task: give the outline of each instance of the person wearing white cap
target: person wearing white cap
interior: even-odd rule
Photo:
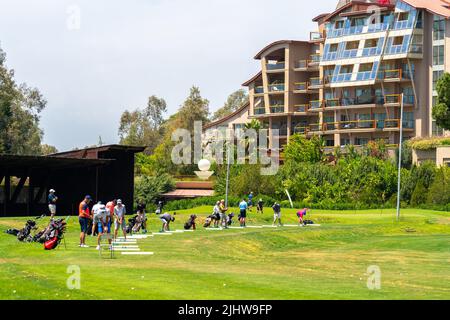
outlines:
[[[52,220],[55,215],[56,213],[56,203],[58,199],[58,198],[55,194],[56,191],[54,189],[50,189],[49,191],[48,200],[48,207],[50,212],[51,218]]]
[[[126,210],[125,206],[122,202],[122,200],[118,199],[117,204],[114,209],[115,224],[115,228],[114,237],[116,240],[119,228],[122,229],[125,240],[126,238],[126,224],[125,220]]]
[[[103,204],[101,201],[98,201],[92,208],[92,214],[94,218],[92,224],[91,236],[93,237],[96,235],[97,231],[97,222],[95,219],[96,215],[98,212],[100,208]]]
[[[110,216],[109,212],[106,208],[106,206],[102,204],[101,206],[100,204],[94,216],[94,224],[97,228],[98,232],[98,241],[97,250],[100,250],[100,246],[101,238],[102,237],[104,233],[110,233],[110,226],[109,222]],[[110,243],[111,246],[111,239],[108,239]]]

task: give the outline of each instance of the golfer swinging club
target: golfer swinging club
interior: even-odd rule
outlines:
[[[126,241],[126,225],[125,221],[126,209],[124,204],[123,206],[122,200],[118,199],[117,204],[114,209],[115,223],[115,230],[114,237],[116,240],[119,228],[121,228],[123,233],[124,238]]]

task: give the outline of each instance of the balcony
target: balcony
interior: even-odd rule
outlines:
[[[315,41],[319,42],[324,40],[325,38],[323,34],[319,32],[310,32],[310,41],[315,42]]]
[[[267,63],[266,66],[267,71],[284,71],[285,69],[285,62],[278,62],[276,63]]]
[[[325,103],[325,107],[327,108],[338,107],[342,104],[341,103],[340,99],[326,99]]]
[[[274,83],[269,85],[269,91],[272,92],[284,92],[285,90],[285,84],[283,83]]]
[[[394,69],[390,70],[380,71],[378,74],[378,79],[380,79],[384,81],[389,82],[407,81],[411,80],[412,76],[411,76],[411,72],[407,71],[405,71],[402,69]],[[413,71],[412,75],[414,75]]]
[[[309,108],[310,110],[310,105],[308,104],[297,104],[299,105],[294,105],[294,112],[299,113],[304,113],[308,112]]]
[[[285,111],[285,106],[281,104],[275,104],[277,105],[272,105],[270,108],[271,114],[277,114],[284,113]]]
[[[310,59],[309,65],[315,64],[319,64],[321,59],[321,55],[319,54],[312,54],[311,57],[311,61]]]
[[[310,63],[310,60],[300,60],[295,63],[295,67],[296,69],[307,70]]]
[[[323,79],[319,78],[311,78],[310,81],[308,88],[311,89],[319,89],[323,87]]]
[[[391,105],[400,106],[401,102],[401,94],[390,94],[385,96],[385,104],[387,105]],[[414,105],[415,103],[415,97],[412,95],[404,95],[403,100],[404,104],[407,105]]]
[[[265,107],[256,107],[258,108],[254,108],[254,115],[262,115],[266,114],[266,112]]]
[[[307,130],[307,132],[321,132],[322,130],[322,126],[318,123],[314,124],[310,124]]]
[[[264,94],[264,87],[262,86],[259,86],[255,87],[255,94]]]
[[[309,83],[307,82],[297,82],[299,83],[294,83],[294,91],[307,91],[309,86]]]
[[[297,126],[293,128],[293,134],[300,134],[304,135],[307,134],[309,128],[307,126],[299,125],[301,126]]]
[[[358,130],[375,129],[376,127],[376,120],[357,120],[353,121],[343,121],[334,123],[335,130]]]
[[[313,110],[322,109],[324,105],[324,104],[322,100],[312,100],[314,101],[310,101],[310,109]]]

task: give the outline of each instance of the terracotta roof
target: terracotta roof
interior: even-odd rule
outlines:
[[[225,122],[230,119],[236,115],[240,113],[247,108],[249,108],[250,104],[248,101],[247,103],[245,103],[238,109],[232,113],[216,121],[210,123],[204,126],[203,125],[203,130],[213,127]]]
[[[182,198],[190,198],[205,197],[209,197],[214,195],[214,190],[186,189],[179,189],[161,195],[162,197],[167,198],[173,198],[177,199]]]
[[[284,44],[300,43],[304,43],[309,44],[309,42],[308,41],[292,40],[280,40],[272,43],[263,48],[262,50],[255,55],[254,59],[259,60],[264,52],[277,45]]]
[[[404,0],[402,1],[418,9],[423,9],[428,11],[434,14],[442,16],[448,19],[450,18],[450,2],[445,1],[441,0]]]
[[[317,22],[319,21],[330,14],[331,13],[325,13],[321,14],[312,19],[313,22]]]
[[[256,80],[262,76],[262,71],[259,71],[257,74],[250,79],[243,83],[242,86],[246,87],[248,86]]]
[[[358,1],[354,0],[353,0],[342,6],[337,9],[324,18],[324,21],[327,21],[344,11],[350,8],[354,5],[367,6],[367,7],[371,6],[388,7],[394,7],[394,5],[392,4],[382,4],[375,2],[367,2],[359,0]]]

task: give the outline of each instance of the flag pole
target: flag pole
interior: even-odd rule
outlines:
[[[397,200],[397,221],[400,221],[400,217],[401,195],[401,177],[402,157],[403,135],[403,123],[404,97],[404,93],[402,93],[401,96],[401,103],[400,128],[399,143],[398,164],[398,179]]]

